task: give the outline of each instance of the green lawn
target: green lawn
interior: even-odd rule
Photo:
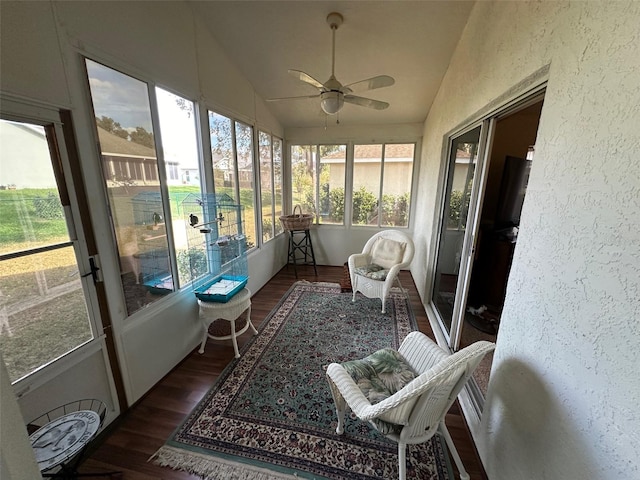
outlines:
[[[29,241],[41,244],[68,238],[66,223],[64,218],[63,211],[58,198],[56,189],[23,189],[19,190],[0,190],[0,252],[7,252],[9,244],[21,244]]]

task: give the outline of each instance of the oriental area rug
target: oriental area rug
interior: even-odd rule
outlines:
[[[342,293],[338,283],[311,283],[302,281],[295,283],[261,325],[259,333],[243,346],[240,358],[231,362],[200,402],[151,460],[156,464],[182,470],[210,480],[254,479],[267,480],[287,478],[363,480],[398,478],[397,444],[385,438],[369,425],[348,412],[344,435],[336,434],[337,417],[325,373],[327,364],[362,358],[379,349],[387,347],[397,348],[404,337],[417,327],[406,293],[396,288],[387,300],[387,312],[382,315],[379,300],[358,295],[355,303],[351,303],[351,293]],[[407,446],[407,478],[426,480],[447,480],[453,478],[446,448],[438,436],[423,444]]]

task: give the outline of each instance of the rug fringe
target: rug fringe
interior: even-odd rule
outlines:
[[[266,480],[299,479],[297,475],[291,475],[273,471],[249,465],[241,464],[220,458],[212,458],[212,456],[195,452],[186,452],[182,449],[173,448],[165,445],[147,460],[157,465],[187,472],[191,474],[200,476],[204,480],[245,480],[249,477],[253,480]]]

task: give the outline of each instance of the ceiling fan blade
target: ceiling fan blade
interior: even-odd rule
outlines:
[[[288,73],[300,80],[313,86],[319,89],[323,89],[323,84],[317,80],[306,73],[298,70],[288,69]]]
[[[345,102],[365,107],[372,108],[377,110],[381,110],[385,109],[389,107],[389,103],[363,97],[351,95],[344,95],[344,100]]]
[[[285,97],[273,98],[265,99],[265,101],[269,102],[285,100],[300,99],[315,98],[319,98],[321,94],[314,94],[316,95],[298,96]]]
[[[352,91],[362,91],[371,90],[379,88],[386,87],[394,85],[395,81],[393,77],[385,75],[381,75],[353,83],[345,86],[345,87]]]

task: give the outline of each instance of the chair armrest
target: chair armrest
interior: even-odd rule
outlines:
[[[412,368],[420,375],[437,364],[442,360],[452,355],[440,347],[428,337],[421,332],[415,331],[405,337],[398,351]]]
[[[433,386],[434,382],[441,380],[435,373],[426,373],[415,379],[393,395],[376,404],[371,404],[351,377],[341,365],[336,363],[331,363],[327,369],[327,375],[333,383],[355,415],[362,420],[366,421],[374,419],[396,408],[402,404],[420,395]]]
[[[352,411],[360,418],[364,418],[360,416],[372,405],[344,368],[340,364],[332,363],[327,368],[326,373],[330,380],[338,390]]]

